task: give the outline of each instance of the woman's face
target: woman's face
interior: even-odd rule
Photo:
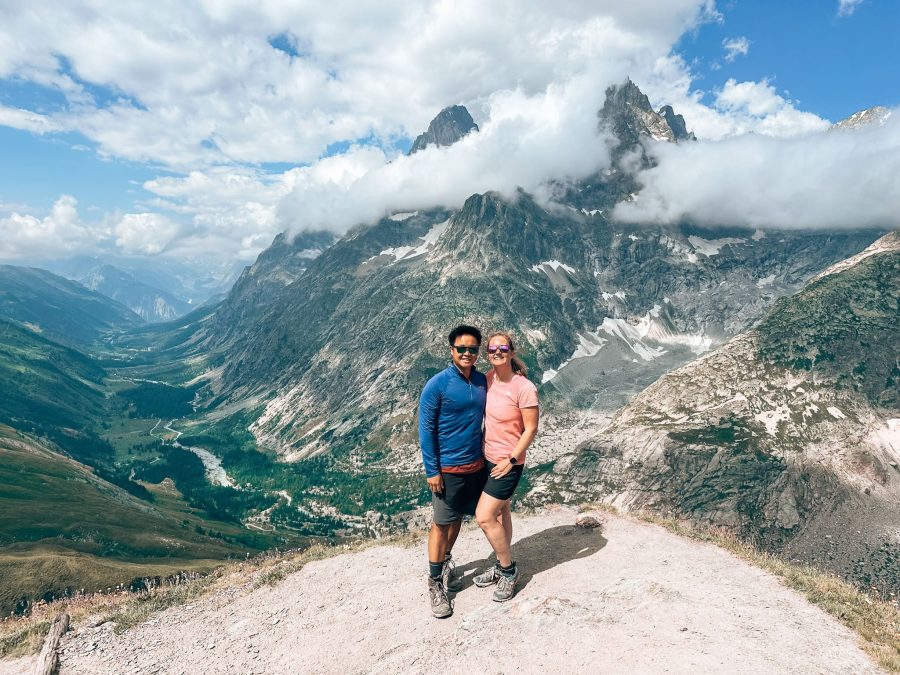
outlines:
[[[510,347],[509,342],[504,336],[494,336],[489,341],[487,352],[488,352],[488,359],[490,364],[495,367],[511,363],[511,358],[514,352]]]

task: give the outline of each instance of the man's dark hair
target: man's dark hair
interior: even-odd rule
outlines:
[[[477,340],[479,347],[482,341],[482,335],[478,328],[468,325],[459,325],[450,332],[448,339],[450,346],[454,345],[457,338],[464,335],[468,335],[473,337]]]

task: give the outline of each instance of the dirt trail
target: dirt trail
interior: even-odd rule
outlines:
[[[310,564],[278,585],[246,593],[222,592],[187,607],[174,608],[118,637],[107,628],[83,628],[65,637],[62,674],[92,673],[425,673],[604,672],[881,673],[859,648],[855,635],[775,579],[714,546],[680,538],[658,527],[608,515],[603,533],[574,527],[574,511],[557,509],[529,518],[516,517],[515,556],[524,572],[522,585],[515,599],[502,605],[491,601],[491,589],[473,587],[470,576],[485,564],[489,548],[478,530],[463,531],[454,554],[466,576],[463,590],[456,595],[454,616],[444,620],[431,619],[426,592],[424,548],[377,547]]]

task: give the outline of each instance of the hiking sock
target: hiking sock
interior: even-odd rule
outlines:
[[[440,580],[442,576],[442,572],[444,564],[444,561],[439,562],[435,562],[429,561],[429,571],[430,577],[434,580]]]
[[[498,564],[498,568],[501,573],[502,574],[509,577],[514,576],[516,571],[516,564],[514,560],[508,567],[503,567]]]

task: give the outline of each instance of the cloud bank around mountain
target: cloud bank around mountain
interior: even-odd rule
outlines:
[[[641,223],[673,223],[689,221],[704,225],[735,225],[767,228],[890,228],[900,225],[900,113],[893,111],[886,121],[859,128],[830,130],[786,139],[747,134],[718,141],[673,145],[656,144],[652,150],[658,165],[639,174],[642,189],[633,202],[619,204],[613,213],[617,219]]]
[[[518,89],[530,96],[580,73],[593,61],[634,65],[666,54],[679,36],[711,11],[711,0],[634,0],[628,3],[580,0],[560,6],[534,0],[427,2],[408,0],[377,4],[253,2],[182,3],[163,0],[152,7],[105,0],[54,5],[12,5],[5,10],[0,42],[0,78],[27,82],[48,92],[39,109],[27,110],[6,104],[0,111],[0,123],[34,132],[75,131],[92,140],[106,156],[158,163],[181,170],[226,163],[315,162],[331,144],[376,137],[386,143],[419,132],[442,106],[462,101],[477,108],[497,92]]]
[[[404,1],[379,5],[287,5],[277,2],[157,3],[152,10],[103,0],[51,8],[9,8],[0,38],[0,78],[25,83],[46,93],[39,109],[0,104],[0,123],[35,134],[79,134],[110,161],[134,161],[169,170],[144,184],[133,214],[107,214],[94,225],[55,222],[52,212],[40,217],[16,211],[0,217],[7,252],[29,250],[28,241],[43,238],[46,249],[65,253],[79,248],[96,250],[108,246],[183,255],[212,250],[251,259],[284,227],[326,227],[339,232],[399,205],[457,204],[474,191],[536,188],[544,177],[575,175],[603,165],[606,155],[595,133],[596,115],[606,85],[653,71],[683,33],[716,16],[712,0],[637,0],[631,3],[585,0],[554,7],[538,0],[452,3]],[[443,106],[465,103],[483,131],[457,148],[405,158],[400,151]]]
[[[659,168],[643,175],[647,194],[620,211],[633,219],[696,217],[711,221],[737,219],[730,186],[717,170],[731,152],[746,153],[744,180],[767,190],[761,157],[779,162],[780,193],[816,174],[801,162],[783,162],[797,146],[821,163],[818,171],[861,182],[884,167],[859,162],[842,174],[846,149],[822,132],[830,122],[802,109],[768,81],[729,81],[717,92],[700,91],[690,66],[672,51],[682,36],[708,21],[721,21],[712,0],[582,0],[555,7],[536,0],[443,3],[408,0],[379,5],[289,4],[274,1],[185,4],[163,0],[152,9],[104,0],[50,7],[10,7],[0,28],[0,77],[44,92],[39,107],[8,99],[0,105],[0,125],[89,146],[104,158],[155,167],[160,175],[141,184],[129,212],[78,213],[77,195],[61,195],[51,208],[0,206],[0,259],[107,252],[188,257],[212,254],[250,261],[281,231],[325,228],[339,233],[397,210],[460,205],[471,193],[497,190],[510,195],[519,187],[539,193],[548,178],[582,177],[605,166],[609,157],[595,125],[606,87],[631,76],[656,105],[670,103],[703,142],[689,147],[658,148]],[[466,104],[482,130],[450,148],[432,148],[408,158],[401,151],[443,106]],[[866,191],[846,190],[842,224],[862,225],[877,217]],[[748,53],[750,40],[738,37],[722,46],[733,58]],[[887,161],[874,147],[856,150],[864,160]],[[665,180],[694,191],[678,198]],[[823,225],[811,216],[791,220],[812,227]],[[811,197],[798,187],[797,199]]]

